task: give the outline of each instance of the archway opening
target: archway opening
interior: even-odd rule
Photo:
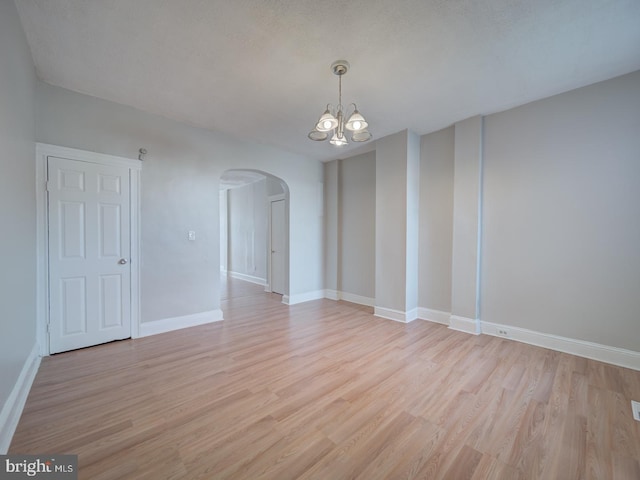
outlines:
[[[221,301],[246,296],[256,292],[256,285],[262,287],[265,292],[288,296],[289,286],[289,188],[283,180],[267,172],[249,169],[232,169],[224,172],[220,179],[220,245]]]

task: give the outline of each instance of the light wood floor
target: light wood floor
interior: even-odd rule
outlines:
[[[226,321],[141,339],[124,341],[44,358],[10,449],[14,453],[79,453],[80,478],[93,480],[128,478],[163,479],[408,479],[640,479],[640,423],[632,420],[630,399],[640,400],[640,372],[488,336],[475,337],[424,321],[402,324],[374,317],[367,308],[325,300],[285,307],[277,295],[263,294],[261,287],[230,280],[223,303]]]

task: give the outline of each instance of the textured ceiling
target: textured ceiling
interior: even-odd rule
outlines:
[[[476,114],[487,114],[640,69],[640,0],[629,0],[253,0],[16,0],[39,77],[46,82],[206,128],[224,131],[236,136],[324,160],[346,156],[361,144],[341,148],[307,140],[307,134],[327,103],[337,103],[337,79],[328,68],[334,60],[345,58],[352,64],[343,81],[343,103],[356,102],[368,120],[375,139],[408,128],[422,135]]]

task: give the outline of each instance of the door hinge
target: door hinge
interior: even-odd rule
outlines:
[[[46,326],[46,329],[47,333],[50,333],[50,326],[49,322]]]
[[[49,192],[49,181],[45,181],[45,191]]]

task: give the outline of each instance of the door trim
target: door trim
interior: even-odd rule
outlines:
[[[142,161],[43,143],[36,143],[36,259],[37,285],[36,292],[37,340],[41,355],[47,357],[50,353],[47,327],[49,323],[49,282],[48,235],[48,214],[46,189],[47,169],[47,157],[54,156],[74,160],[107,165],[125,166],[129,168],[131,191],[130,201],[131,269],[131,337],[136,338],[140,336],[140,245],[139,237],[140,231],[140,171],[142,167]]]

